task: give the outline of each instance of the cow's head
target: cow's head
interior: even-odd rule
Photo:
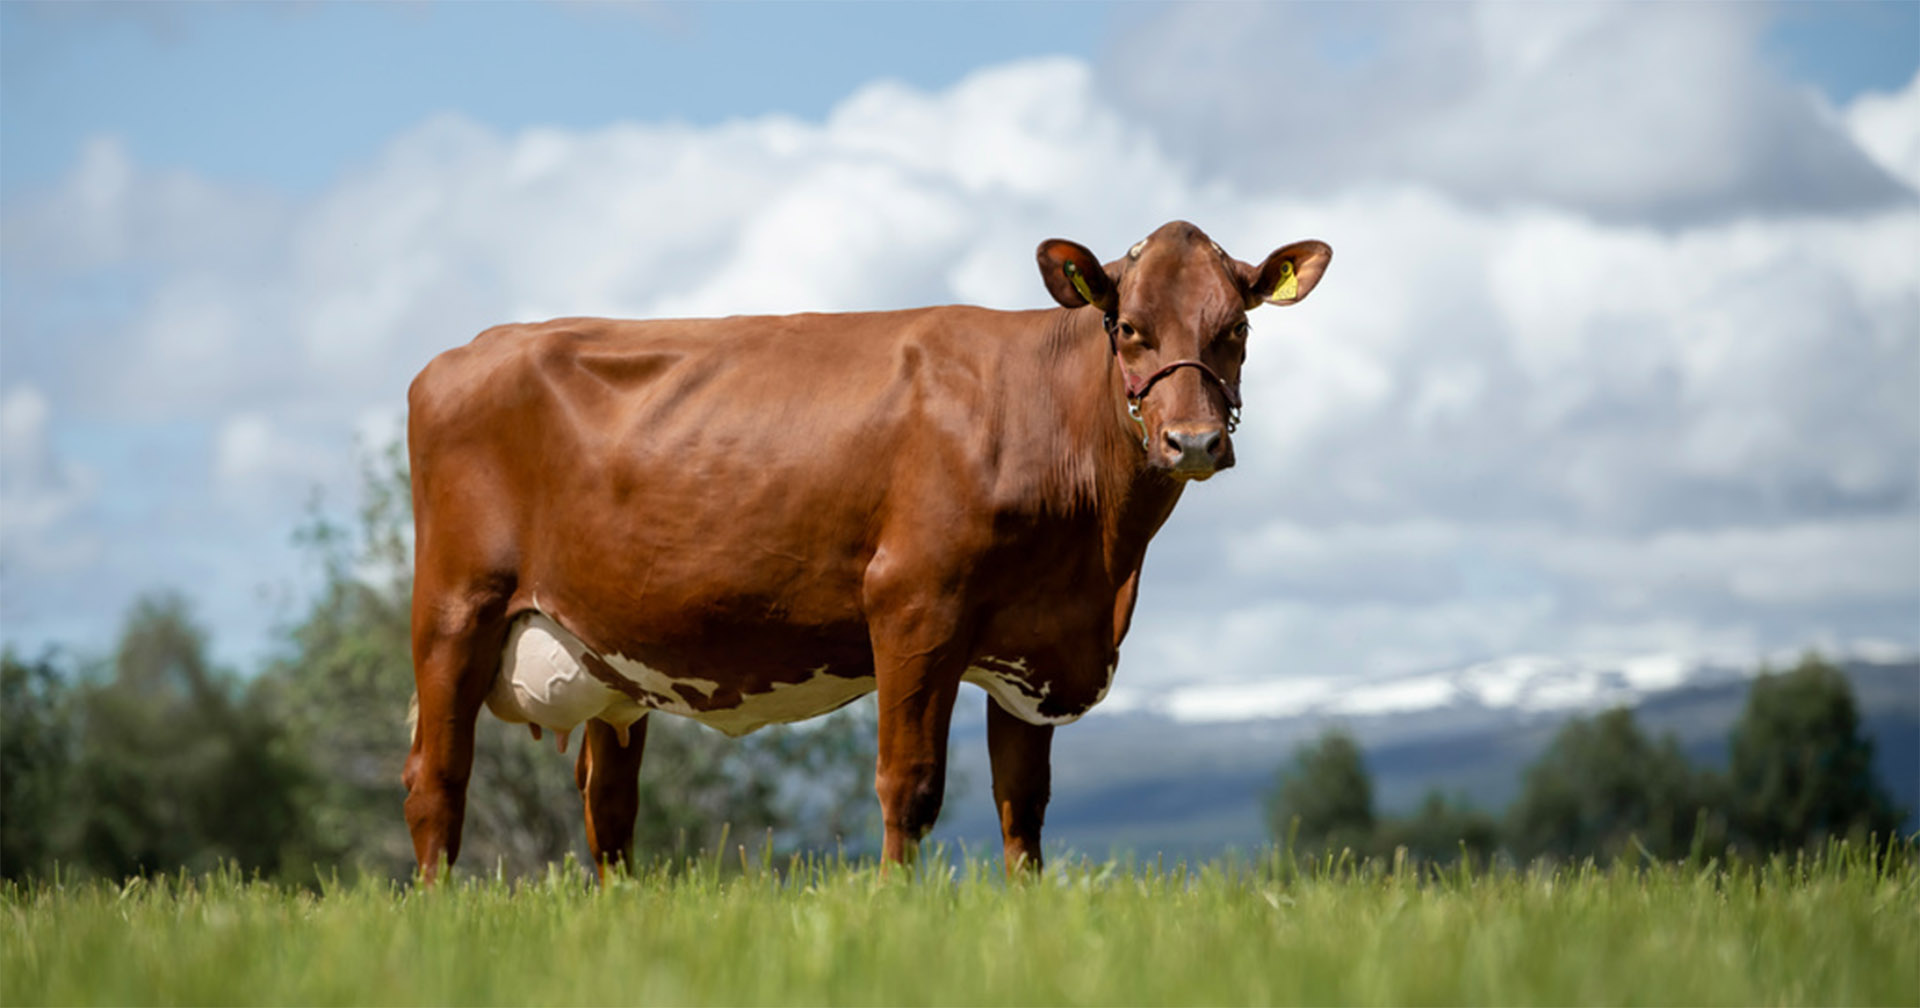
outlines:
[[[1295,242],[1272,253],[1257,267],[1232,258],[1193,224],[1175,221],[1161,227],[1118,260],[1102,265],[1082,244],[1055,238],[1041,244],[1036,255],[1048,290],[1066,308],[1089,306],[1100,312],[1125,382],[1128,409],[1138,422],[1149,464],[1184,479],[1205,479],[1234,463],[1230,434],[1238,415],[1240,374],[1248,331],[1247,312],[1265,302],[1289,306],[1310,293],[1330,261],[1331,247],[1317,240]]]

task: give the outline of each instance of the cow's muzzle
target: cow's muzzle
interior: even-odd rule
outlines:
[[[1205,480],[1221,470],[1233,466],[1233,460],[1226,430],[1220,426],[1197,425],[1169,425],[1163,432],[1156,461],[1173,476],[1184,479]]]

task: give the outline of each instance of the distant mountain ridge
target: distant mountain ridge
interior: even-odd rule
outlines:
[[[1633,707],[1643,728],[1655,737],[1672,732],[1692,760],[1724,767],[1728,732],[1744,706],[1754,668],[1660,656],[1617,660],[1520,656],[1443,671],[1347,683],[1313,680],[1177,691],[1151,701],[1127,696],[1055,734],[1053,798],[1047,817],[1047,844],[1101,856],[1117,851],[1146,856],[1210,856],[1230,847],[1251,848],[1267,841],[1262,800],[1294,748],[1335,723],[1351,731],[1364,748],[1381,811],[1407,811],[1434,787],[1496,812],[1516,795],[1521,775],[1567,719],[1621,705]],[[1920,820],[1920,657],[1864,648],[1835,661],[1851,681],[1882,782],[1909,813],[1910,830]],[[955,783],[935,839],[991,851],[999,845],[984,744],[983,707],[968,691],[953,724]]]
[[[1643,697],[1683,688],[1748,681],[1761,671],[1754,663],[1691,659],[1676,654],[1559,656],[1521,654],[1437,671],[1409,673],[1367,679],[1297,678],[1255,683],[1188,687],[1153,696],[1118,690],[1103,711],[1160,713],[1178,721],[1233,721],[1307,716],[1362,717],[1424,712],[1442,708],[1506,710],[1540,713],[1582,712],[1636,704]],[[1871,665],[1898,665],[1919,662],[1920,657],[1893,645],[1859,645],[1836,660]],[[1788,668],[1797,658],[1790,656],[1773,664]]]

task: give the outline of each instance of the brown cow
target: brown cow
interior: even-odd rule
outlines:
[[[664,710],[736,735],[829,712],[873,690],[879,693],[876,789],[883,811],[885,860],[907,859],[941,807],[950,716],[962,681],[984,688],[994,791],[1008,866],[1039,868],[1053,726],[1075,720],[1106,696],[1133,609],[1144,552],[1186,484],[1230,466],[1248,309],[1305,298],[1329,263],[1330,248],[1314,240],[1284,246],[1257,267],[1233,259],[1192,224],[1172,222],[1104,267],[1080,244],[1052,239],[1038,247],[1039,270],[1059,309],[1010,312],[955,306],[877,313],[653,321],[578,318],[498,327],[434,359],[410,386],[409,438],[417,535],[412,637],[419,710],[406,769],[406,815],[423,872],[458,855],[478,710],[562,733],[587,725],[576,767],[592,854],[601,865],[624,859],[632,840],[647,712]]]

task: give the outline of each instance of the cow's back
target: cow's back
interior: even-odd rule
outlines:
[[[729,592],[715,580],[728,573],[760,594],[787,578],[765,568],[803,561],[811,577],[858,559],[846,531],[862,527],[885,494],[891,458],[913,396],[889,364],[900,340],[871,317],[842,317],[835,326],[804,317],[645,322],[578,319],[499,327],[436,359],[416,381],[411,394],[410,436],[418,490],[431,513],[443,488],[464,518],[495,525],[514,539],[512,562],[524,576],[561,582],[601,572],[616,579],[638,575],[642,556],[650,579],[686,591]],[[671,578],[675,557],[684,557],[697,578]]]

